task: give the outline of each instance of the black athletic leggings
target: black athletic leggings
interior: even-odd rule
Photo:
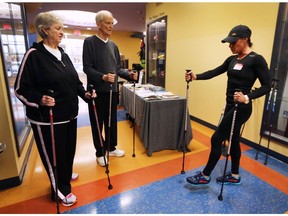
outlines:
[[[208,161],[203,171],[203,174],[209,176],[215,167],[221,156],[221,147],[224,140],[229,140],[231,129],[233,114],[235,109],[235,105],[226,105],[224,114],[223,118],[221,122],[214,133],[211,138],[211,149]],[[251,102],[248,104],[238,104],[232,139],[230,151],[231,159],[231,171],[234,175],[239,173],[240,159],[241,155],[240,140],[240,131],[243,124],[248,120],[251,115],[252,111],[252,104]]]

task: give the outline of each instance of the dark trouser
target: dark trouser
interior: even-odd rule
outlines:
[[[58,187],[58,196],[62,199],[70,193],[71,193],[71,186],[70,181],[73,169],[73,163],[76,149],[77,129],[77,118],[67,123],[59,124],[54,124],[54,138],[55,142],[56,162],[57,173]],[[54,196],[56,189],[54,173],[53,155],[51,138],[51,134],[50,125],[38,125],[31,123],[32,128],[34,136],[40,157],[50,180],[51,186],[52,197]]]
[[[211,149],[208,161],[203,171],[204,175],[210,176],[211,173],[219,160],[221,156],[221,147],[223,142],[227,139],[229,140],[231,129],[232,120],[234,111],[234,105],[227,105],[224,114],[223,118],[221,122],[214,133],[211,138]],[[242,125],[248,120],[251,115],[252,111],[252,104],[251,102],[248,104],[239,104],[237,110],[232,139],[230,151],[231,159],[231,171],[234,175],[239,173],[240,159],[241,155],[240,140],[240,133]]]
[[[96,108],[101,136],[102,142],[105,149],[102,149],[99,136],[93,107],[92,102],[88,102],[89,114],[90,120],[92,133],[94,146],[96,150],[96,157],[101,157],[106,150],[112,151],[116,149],[117,143],[117,113],[118,93],[113,91],[112,95],[111,116],[111,124],[109,130],[109,120],[110,94],[109,92],[105,93],[97,92],[97,96],[95,99]],[[103,125],[104,123],[105,136],[105,140],[102,135]],[[109,142],[109,137],[110,139],[110,145]]]

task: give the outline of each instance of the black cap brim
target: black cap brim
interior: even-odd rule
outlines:
[[[229,36],[220,41],[223,43],[227,42],[230,43],[234,43],[240,38],[238,37],[231,37]]]

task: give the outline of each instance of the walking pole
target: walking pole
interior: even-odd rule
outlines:
[[[112,84],[113,86],[112,82],[110,85],[109,96],[109,113],[108,128],[108,139],[107,150],[108,148],[107,153],[107,161],[109,161],[109,155],[111,140],[111,115],[112,99]]]
[[[271,102],[272,101],[274,102],[271,105],[271,110],[270,108],[268,116],[269,131],[268,140],[267,149],[269,150],[271,138],[271,134],[273,125],[273,122],[271,121],[273,113],[275,113],[275,107],[277,95],[276,82],[276,80],[272,80],[274,81],[274,85],[273,83],[272,87],[274,91],[272,94]],[[267,165],[268,161],[268,153],[266,153],[265,162],[264,160],[264,165]]]
[[[226,139],[222,142],[222,148],[221,153],[223,156],[227,156],[227,152]],[[218,126],[219,126],[224,116],[224,112],[225,112],[226,105],[225,105],[221,113],[220,120],[219,118]],[[241,138],[245,127],[245,125],[247,123],[244,123],[241,129],[240,136]]]
[[[54,125],[53,118],[54,120],[53,113],[53,108],[51,107],[49,107],[50,126],[51,136],[52,149],[53,157],[53,167],[54,171],[55,187],[56,193],[55,191],[55,196],[56,204],[57,214],[60,214],[59,206],[58,191],[58,185],[57,170],[56,153],[55,145],[54,130]],[[53,97],[54,95],[54,91],[52,90],[48,90],[48,96]]]
[[[133,80],[133,115],[132,119],[133,129],[133,150],[132,157],[136,157],[135,152],[135,127],[136,111],[136,107],[135,102],[136,102],[135,98],[136,100],[135,85],[135,80]]]
[[[191,79],[188,81],[186,81],[186,100],[185,113],[185,117],[184,134],[184,139],[182,149],[183,153],[182,166],[181,174],[185,174],[184,165],[185,167],[185,156],[186,148],[187,132],[187,126],[188,110],[188,102],[189,86],[189,82],[192,81],[192,76]],[[190,69],[186,69],[186,73],[187,73],[191,71]]]
[[[270,116],[271,114],[270,109],[271,111],[270,106],[273,92],[273,88],[272,87],[270,91],[269,93],[268,102],[267,100],[266,110],[268,113],[268,125],[270,125]],[[255,156],[255,159],[258,160],[259,148],[257,148]],[[258,145],[261,146],[262,136],[261,134],[260,137]],[[272,82],[272,86],[273,86],[273,80]]]
[[[95,118],[97,126],[98,134],[101,147],[103,156],[104,158],[104,162],[106,170],[106,172],[108,180],[108,188],[110,191],[113,187],[110,180],[109,173],[108,162],[106,160],[104,148],[101,132],[100,130],[98,118],[96,106],[94,99],[92,97],[92,102],[94,113]],[[94,87],[91,83],[88,87],[88,91],[92,94]]]
[[[223,199],[222,192],[223,194],[224,181],[227,167],[228,161],[229,155],[230,157],[230,152],[232,140],[234,129],[234,128],[236,117],[238,105],[238,103],[235,103],[235,105],[233,115],[231,127],[229,140],[227,153],[224,169],[222,180],[221,190],[219,195],[218,198],[219,201],[222,201]],[[239,89],[238,91],[240,91]]]
[[[271,120],[272,118],[272,116],[275,111],[275,107],[277,95],[277,90],[276,88],[277,82],[280,80],[276,79],[272,79],[271,89],[269,95],[266,107],[266,112],[268,112],[267,122],[268,128],[269,126],[268,142],[267,149],[269,149],[270,145],[271,136],[273,124]],[[258,147],[256,153],[255,157],[256,161],[258,159],[259,149]],[[267,165],[268,158],[268,154],[266,154],[266,158],[265,159],[264,164]],[[260,137],[259,142],[259,146],[261,145],[261,141],[263,136],[261,134]]]

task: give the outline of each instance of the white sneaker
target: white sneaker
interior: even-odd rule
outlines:
[[[78,173],[72,173],[71,180],[69,181],[76,181],[78,179],[79,175]]]
[[[66,206],[70,206],[74,205],[77,201],[77,197],[73,194],[71,193],[67,195],[62,201],[62,205]]]
[[[116,149],[113,151],[109,151],[109,156],[121,157],[125,155],[125,151],[124,150]]]
[[[97,161],[100,166],[105,167],[105,165],[104,156],[100,156],[102,157],[97,157]],[[106,163],[109,164],[108,160],[107,162],[107,157],[105,156]]]

